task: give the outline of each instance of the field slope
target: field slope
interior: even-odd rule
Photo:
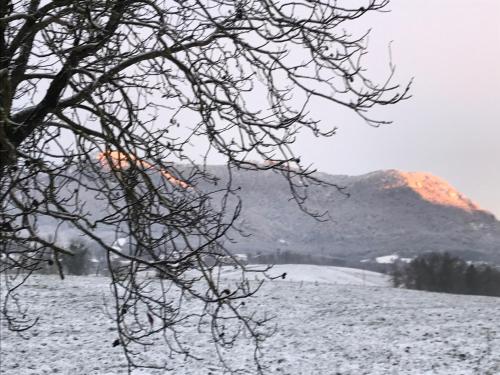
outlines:
[[[499,299],[490,297],[447,295],[389,288],[385,276],[364,271],[315,266],[281,265],[272,271],[277,276],[287,271],[286,278],[267,283],[258,296],[248,301],[249,308],[265,310],[275,315],[279,329],[266,345],[266,373],[299,375],[362,374],[500,374],[500,334],[498,324],[500,317]],[[115,336],[114,326],[103,305],[109,290],[107,278],[97,277],[69,277],[63,282],[52,276],[36,276],[31,279],[24,293],[33,311],[41,316],[40,324],[26,335],[27,340],[6,330],[5,322],[1,322],[1,374],[9,375],[60,374],[83,375],[122,374],[126,371],[119,347],[111,347]],[[206,374],[223,374],[212,354],[210,343],[202,339],[195,326],[189,326],[184,329],[183,339],[191,343],[195,352],[207,361],[202,363],[189,360],[167,358],[166,351],[150,347],[144,356],[167,359],[172,373],[177,375]],[[234,349],[235,364],[248,374],[252,358],[251,348],[247,342],[240,342]],[[229,281],[236,276],[235,270],[229,268],[222,273]],[[149,370],[137,374],[166,374]]]

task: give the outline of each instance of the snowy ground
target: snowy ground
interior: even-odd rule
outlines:
[[[293,282],[308,282],[324,284],[359,285],[370,286],[390,286],[389,278],[385,275],[380,273],[365,270],[350,268],[310,265],[300,264],[302,265],[289,264],[285,265],[275,265],[268,273],[270,277],[278,277],[286,272],[285,280]],[[240,274],[231,267],[227,267],[223,272],[223,276],[229,278],[239,278]],[[262,266],[255,266],[257,269]]]
[[[266,344],[268,369],[265,373],[274,374],[334,375],[387,374],[500,374],[500,299],[491,297],[476,297],[439,294],[389,288],[385,276],[370,272],[331,267],[280,265],[273,272],[277,275],[287,271],[287,278],[268,283],[251,305],[279,315],[279,330]],[[78,375],[121,374],[126,372],[120,348],[111,345],[115,337],[114,327],[101,303],[109,291],[106,277],[70,277],[63,282],[52,276],[37,276],[30,280],[25,295],[30,300],[32,309],[42,317],[39,325],[26,334],[27,340],[7,331],[2,322],[1,339],[0,373],[7,375],[50,374]],[[170,372],[141,372],[141,374],[223,374],[206,343],[196,340],[197,334],[195,327],[186,327],[186,336],[200,353],[206,353],[206,362],[174,361]],[[234,348],[234,358],[244,367],[252,361],[252,353],[247,343],[242,342]],[[229,269],[223,274],[229,278],[234,277],[234,271]],[[151,350],[154,356],[165,356],[164,352]]]

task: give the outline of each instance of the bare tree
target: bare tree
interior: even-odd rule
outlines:
[[[48,262],[54,262],[63,278],[59,255],[72,252],[57,240],[61,228],[70,228],[106,251],[115,299],[114,313],[119,335],[117,343],[123,346],[130,368],[144,366],[136,348],[151,344],[153,335],[161,336],[173,352],[190,356],[189,348],[178,339],[178,328],[186,318],[210,319],[215,345],[221,357],[241,333],[253,338],[258,371],[261,343],[271,332],[265,328],[266,317],[243,310],[241,300],[252,295],[261,285],[248,283],[244,264],[241,281],[229,290],[219,282],[218,271],[222,258],[231,257],[224,244],[241,207],[230,176],[234,168],[280,172],[289,183],[291,195],[302,207],[309,183],[321,183],[310,168],[304,167],[291,146],[304,129],[324,138],[335,134],[335,127],[326,128],[309,114],[310,100],[321,100],[334,106],[347,108],[374,127],[387,122],[371,117],[371,108],[394,104],[408,97],[408,87],[392,83],[394,68],[389,62],[389,75],[377,83],[368,77],[361,60],[367,49],[367,34],[357,35],[346,31],[351,22],[372,12],[384,11],[389,1],[277,0],[8,0],[0,2],[0,235],[2,243],[1,271],[8,275],[2,312],[12,330],[26,330],[33,322],[25,320],[14,293],[33,272]],[[223,157],[230,178],[219,181],[205,165],[213,153]],[[144,270],[161,273],[160,287],[151,289]],[[187,297],[202,303],[197,312],[183,308]],[[48,238],[40,224],[48,222],[55,228]],[[127,238],[126,249],[112,245],[118,238]],[[103,229],[115,233],[114,239],[102,238]],[[89,199],[98,203],[99,210],[89,208]]]

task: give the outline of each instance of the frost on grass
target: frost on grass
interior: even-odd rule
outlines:
[[[353,271],[341,269],[281,265],[277,272],[287,269],[289,276],[267,283],[256,297],[246,301],[249,307],[277,317],[278,331],[265,345],[265,363],[270,374],[433,374],[500,374],[500,334],[498,326],[500,319],[499,299],[491,297],[462,296],[403,290],[386,287],[382,277]],[[116,336],[115,325],[106,312],[110,281],[99,277],[70,277],[62,282],[53,276],[36,276],[31,279],[23,293],[30,305],[32,313],[40,316],[40,322],[36,327],[20,336],[7,331],[2,321],[1,373],[6,375],[49,374],[126,374],[127,368],[119,345],[113,346]],[[222,374],[207,333],[208,328],[193,321],[186,321],[179,338],[188,342],[199,359],[170,357],[168,350],[160,344],[144,347],[139,355],[167,363],[174,374]],[[250,374],[253,352],[251,343],[241,339],[235,346],[231,357],[241,372]],[[143,370],[135,373],[145,375],[165,373],[152,370]],[[314,281],[311,272],[315,272],[320,277]],[[232,273],[228,270],[225,277],[232,278]]]

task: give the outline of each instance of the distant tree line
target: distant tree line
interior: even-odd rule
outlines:
[[[500,296],[500,270],[492,266],[485,264],[470,264],[458,257],[453,256],[448,253],[442,253],[432,252],[417,257],[407,264],[401,262],[394,265],[394,269],[391,273],[394,286],[427,291],[463,294],[496,296]]]
[[[101,267],[106,261],[102,249],[91,248],[88,242],[80,238],[71,238],[67,246],[68,250],[71,251],[72,255],[66,254],[58,254],[58,258],[57,260],[52,256],[45,256],[45,262],[41,262],[33,269],[36,273],[45,274],[57,274],[58,270],[57,261],[63,269],[65,275],[74,275],[81,276],[95,274],[103,274],[105,267]]]

